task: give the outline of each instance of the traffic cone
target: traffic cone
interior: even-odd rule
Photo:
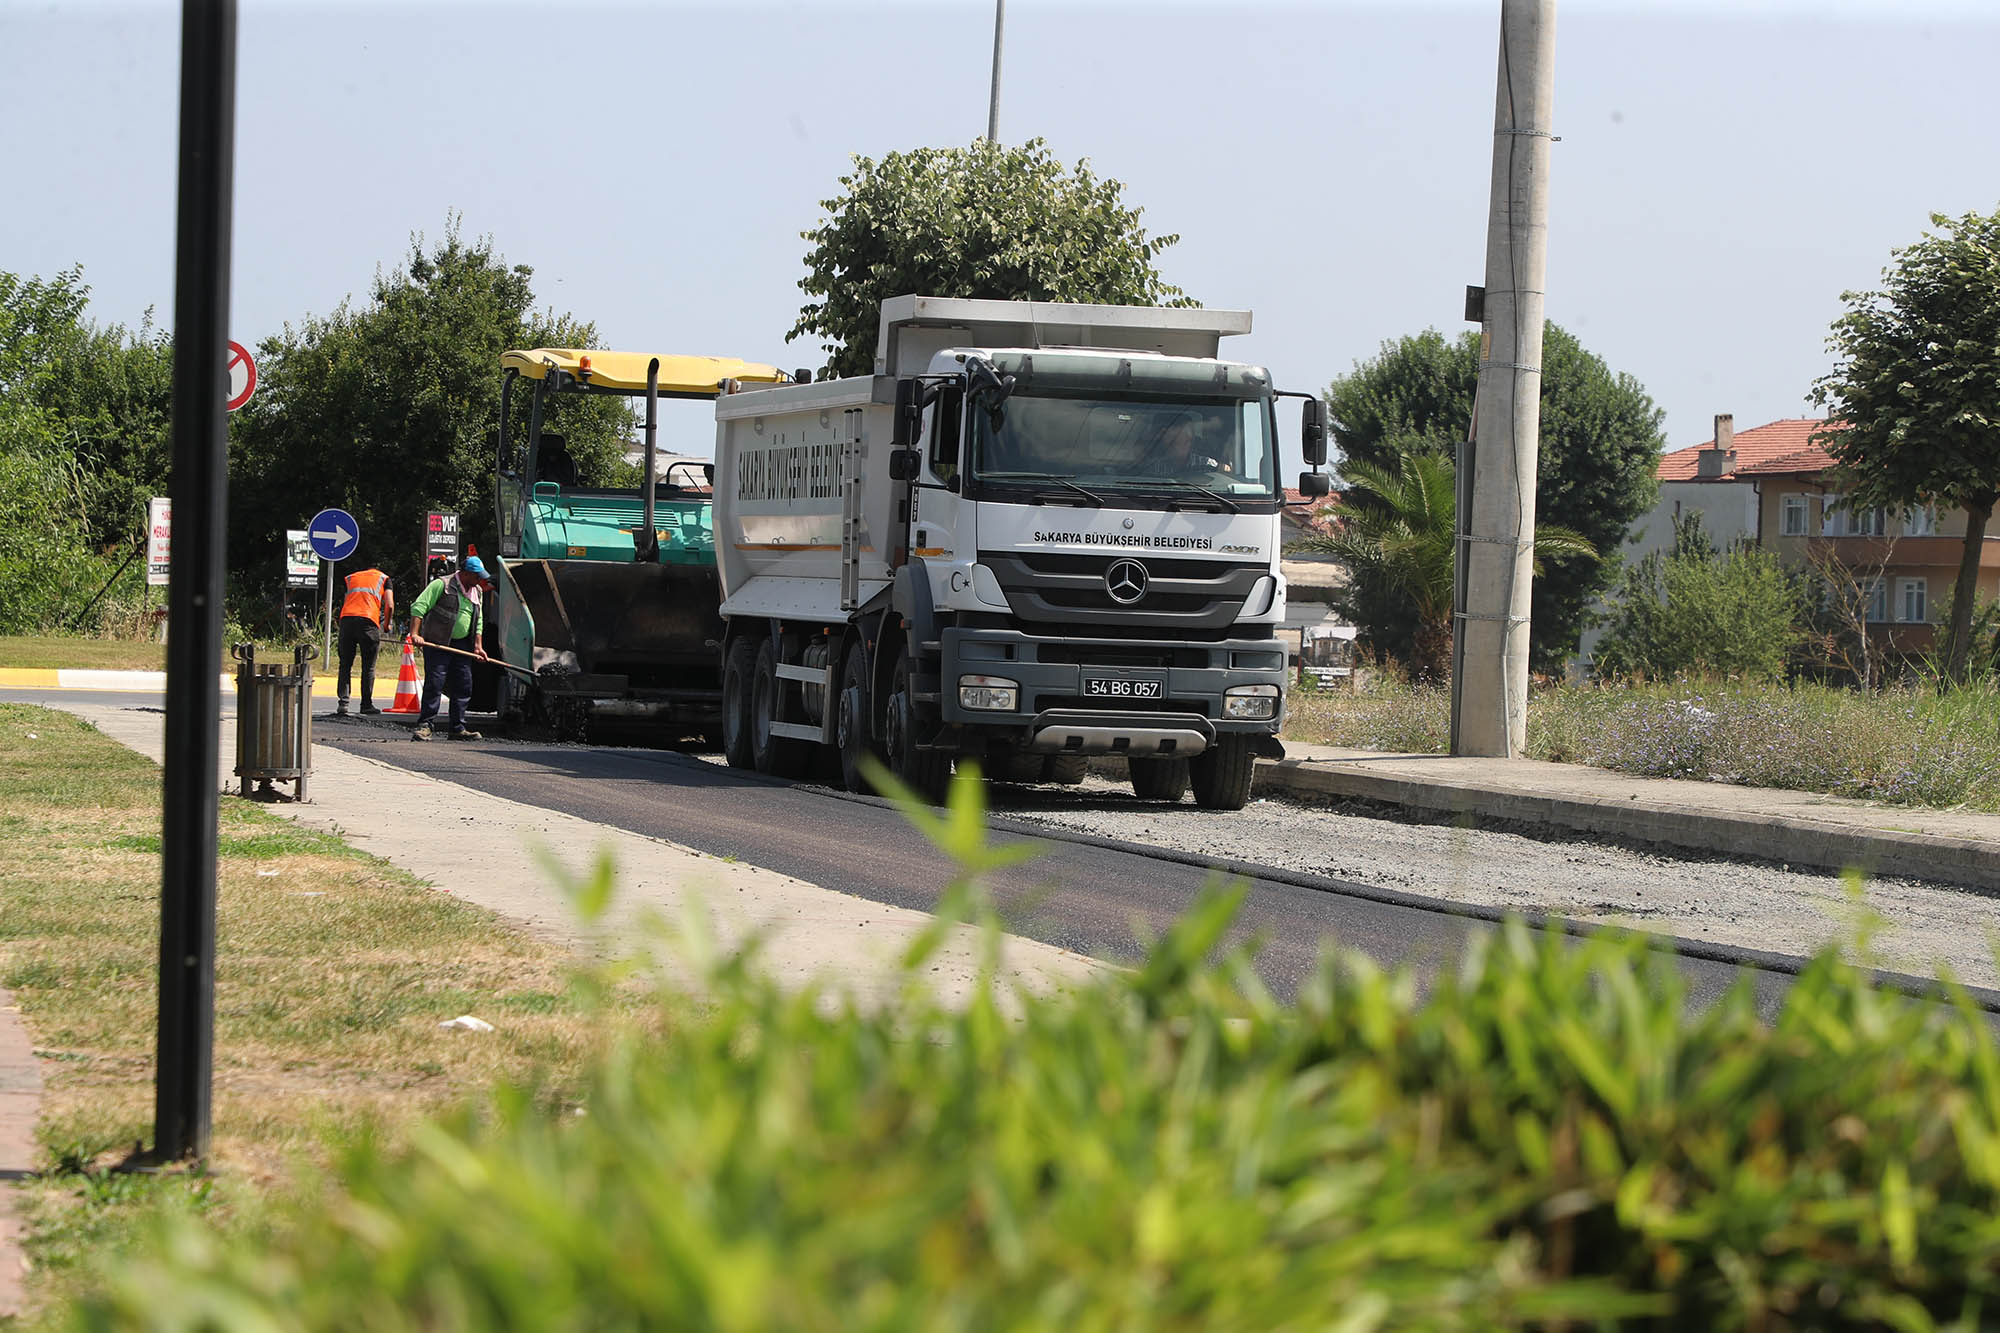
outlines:
[[[420,712],[420,691],[412,641],[407,635],[403,642],[403,648],[395,697],[390,707],[385,711],[390,714],[416,714]]]

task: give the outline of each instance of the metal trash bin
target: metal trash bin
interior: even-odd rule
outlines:
[[[284,663],[257,664],[254,644],[236,644],[231,651],[237,662],[237,760],[234,772],[242,780],[241,793],[247,799],[274,801],[287,799],[270,786],[274,780],[294,783],[293,801],[306,801],[311,763],[311,731],[312,645],[297,646],[289,670]],[[260,784],[254,794],[251,782]]]

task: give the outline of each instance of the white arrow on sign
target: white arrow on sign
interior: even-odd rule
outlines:
[[[352,539],[354,535],[337,523],[331,531],[316,529],[312,531],[311,536],[317,538],[331,540],[335,546],[343,546],[348,544]]]

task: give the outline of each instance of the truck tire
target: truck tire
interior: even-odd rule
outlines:
[[[1190,760],[1166,757],[1133,757],[1128,760],[1131,784],[1135,795],[1140,799],[1178,802],[1186,793],[1190,780]]]
[[[752,682],[749,732],[754,766],[757,771],[775,777],[794,779],[804,775],[810,759],[809,746],[799,740],[775,736],[769,724],[777,718],[784,683],[776,674],[778,655],[774,644],[767,638],[758,647]]]
[[[933,805],[943,803],[951,775],[951,757],[945,752],[916,748],[914,702],[911,697],[909,663],[900,656],[895,665],[890,696],[886,704],[885,740],[890,769],[920,798]]]
[[[1204,808],[1223,810],[1240,810],[1247,804],[1254,775],[1255,755],[1248,736],[1224,734],[1204,752],[1188,762],[1189,775],[1197,804]]]
[[[1045,756],[1032,753],[1012,753],[991,758],[986,776],[989,781],[999,783],[1030,784],[1042,782],[1046,766]]]
[[[836,733],[842,783],[849,792],[866,793],[874,790],[862,771],[863,759],[870,758],[883,763],[884,758],[880,745],[873,740],[868,723],[870,706],[869,674],[864,650],[858,642],[849,651],[843,668],[836,726]]]
[[[753,694],[752,685],[756,667],[757,641],[748,637],[741,637],[731,641],[725,657],[723,672],[723,716],[721,748],[729,767],[747,769],[754,767],[754,758],[750,739],[752,732],[750,712]]]
[[[1087,773],[1089,757],[1081,754],[1060,754],[1047,757],[1044,780],[1056,784],[1074,786],[1082,783]]]

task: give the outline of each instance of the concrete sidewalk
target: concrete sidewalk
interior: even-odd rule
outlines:
[[[1922,879],[2000,895],[2000,814],[1889,805],[1827,795],[1679,779],[1645,778],[1579,765],[1533,761],[1384,753],[1286,742],[1287,759],[1258,762],[1255,791],[1297,798],[1373,801],[1447,818],[1464,817],[1702,854],[1724,855],[1834,871],[1857,867],[1868,874]]]

